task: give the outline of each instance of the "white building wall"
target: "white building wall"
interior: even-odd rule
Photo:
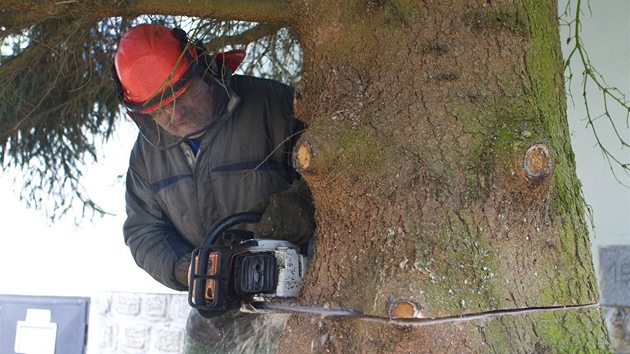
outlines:
[[[587,203],[592,211],[592,225],[591,236],[593,260],[598,279],[602,303],[612,344],[617,353],[630,353],[630,179],[618,164],[605,158],[597,144],[595,135],[585,120],[587,115],[583,91],[583,67],[578,56],[574,56],[570,63],[573,78],[566,83],[569,94],[567,111],[571,132],[571,140],[577,163],[577,174],[583,185],[582,189]],[[582,29],[580,33],[584,47],[590,61],[607,85],[630,97],[630,2],[626,0],[582,1]],[[629,144],[630,136],[627,122],[628,112],[610,99],[605,102],[601,91],[591,81],[587,86],[587,101],[600,142],[622,163],[630,163],[630,147],[622,148],[618,135]],[[576,41],[567,42],[567,38],[572,35],[567,27],[562,27],[561,32],[564,54],[568,55]],[[608,110],[617,128],[617,134],[605,114]],[[566,4],[565,0],[559,3],[560,14],[564,11]],[[604,246],[608,252],[606,258],[599,257]],[[569,15],[564,21],[572,21]],[[575,6],[576,1],[571,1],[571,6]]]
[[[577,174],[582,183],[585,197],[593,212],[594,229],[591,233],[595,268],[599,267],[599,247],[606,245],[630,245],[630,180],[618,165],[605,159],[596,143],[595,136],[586,123],[586,112],[584,100],[582,96],[583,88],[582,69],[576,56],[571,63],[573,78],[566,86],[570,89],[567,109],[571,133],[572,145],[577,159]],[[603,77],[608,85],[616,88],[623,93],[630,95],[630,2],[626,0],[591,1],[591,12],[586,7],[582,16],[583,29],[580,33],[591,62]],[[606,117],[599,117],[605,112],[604,103],[601,93],[591,82],[587,87],[588,93],[588,102],[594,118],[598,118],[595,122],[597,134],[609,150],[624,163],[630,162],[630,148],[622,149],[618,139]],[[614,103],[608,102],[609,110],[622,137],[630,144],[630,136],[626,120],[627,112]],[[568,29],[564,27],[561,31],[566,56],[571,48],[573,42],[567,44]],[[588,6],[587,2],[583,2],[583,6]],[[615,180],[615,173],[620,180]]]

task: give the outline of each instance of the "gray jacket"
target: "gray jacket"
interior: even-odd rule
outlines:
[[[137,264],[157,280],[168,287],[177,290],[188,290],[185,286],[176,281],[174,270],[176,266],[189,260],[192,249],[200,245],[206,234],[217,221],[232,214],[249,210],[261,199],[289,188],[296,176],[291,164],[291,149],[296,137],[290,138],[303,127],[293,116],[293,91],[290,87],[271,80],[235,75],[231,81],[231,89],[235,99],[232,113],[213,123],[205,134],[196,157],[187,143],[169,150],[160,150],[152,146],[140,136],[132,150],[126,184],[127,219],[123,227],[124,238]]]

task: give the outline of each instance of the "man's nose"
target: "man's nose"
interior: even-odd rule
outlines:
[[[182,102],[175,107],[173,114],[173,118],[175,121],[179,121],[185,119],[188,114],[190,110],[190,107]]]

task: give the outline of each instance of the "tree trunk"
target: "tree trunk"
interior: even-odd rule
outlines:
[[[290,319],[280,346],[280,352],[437,352],[610,352],[605,325],[601,317],[582,200],[569,139],[557,16],[556,1],[377,1],[323,1],[294,3],[304,56],[303,77],[296,100],[297,114],[310,125],[296,149],[295,163],[314,193],[318,225],[315,254],[301,298],[302,304],[361,311],[365,318],[324,318],[297,314]]]

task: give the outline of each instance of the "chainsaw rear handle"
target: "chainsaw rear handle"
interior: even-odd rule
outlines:
[[[231,227],[242,223],[246,223],[250,224],[259,222],[262,216],[262,213],[250,212],[242,212],[227,217],[219,221],[208,233],[202,242],[201,247],[207,247],[212,245],[216,243],[217,238],[224,232]]]

